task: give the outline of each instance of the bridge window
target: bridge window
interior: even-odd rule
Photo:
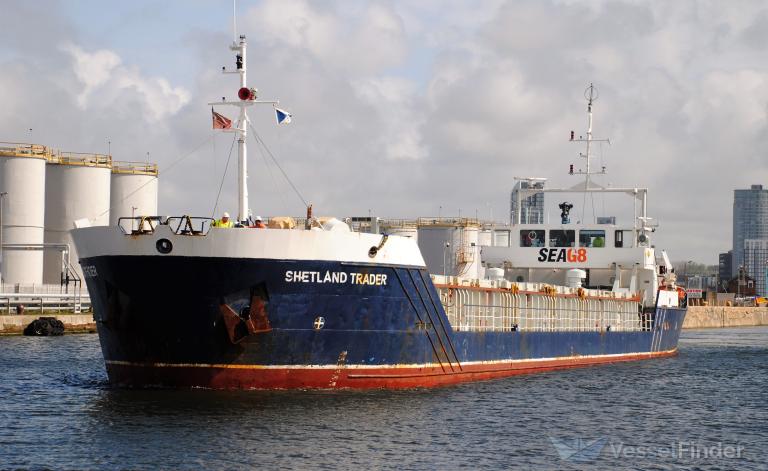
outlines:
[[[614,234],[614,243],[616,248],[628,247],[632,247],[632,231],[622,230],[616,230]]]
[[[520,230],[520,247],[543,247],[545,242],[545,230],[534,230],[529,229],[525,230]]]
[[[579,230],[579,247],[605,247],[605,230]]]
[[[575,230],[549,230],[549,247],[575,247]]]

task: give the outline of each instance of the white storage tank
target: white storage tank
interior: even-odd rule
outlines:
[[[0,143],[0,203],[2,203],[2,227],[0,231],[3,247],[9,247],[2,250],[2,282],[7,284],[38,285],[42,283],[43,275],[43,256],[42,245],[44,238],[45,193],[46,161],[50,154],[50,150],[44,146],[32,144]],[[8,245],[19,245],[14,248]]]
[[[418,224],[418,244],[427,265],[428,271],[433,274],[471,278],[476,278],[480,276],[479,254],[480,248],[478,243],[479,225],[475,220],[456,218],[444,218],[440,219],[420,218]]]
[[[111,175],[109,225],[117,225],[120,217],[158,216],[158,169],[157,164],[136,162],[113,161]],[[120,223],[127,232],[138,229],[138,221],[125,220]]]
[[[82,273],[74,245],[69,234],[70,230],[74,228],[74,220],[87,218],[92,226],[108,225],[110,208],[111,156],[98,154],[87,154],[63,152],[57,152],[50,157],[46,166],[45,225],[45,243],[50,244],[68,244],[70,264],[82,281]],[[44,283],[57,284],[61,282],[62,272],[62,252],[49,249],[45,251],[44,264]]]

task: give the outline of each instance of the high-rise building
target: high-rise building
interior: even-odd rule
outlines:
[[[757,295],[762,296],[768,295],[768,288],[766,284],[767,279],[766,272],[768,269],[768,239],[746,239],[744,245],[744,266],[747,275],[754,279],[755,283],[755,290]]]
[[[518,206],[518,196],[520,200],[520,224],[544,224],[545,201],[543,192],[534,193],[532,194],[528,193],[520,194],[520,190],[543,189],[546,181],[544,178],[518,178],[511,193],[510,212],[510,221],[513,225],[517,223]]]
[[[744,244],[746,239],[768,239],[768,190],[764,190],[762,185],[752,185],[750,189],[734,189],[733,220],[733,260],[731,270],[732,276],[736,275],[739,267],[744,264]]]

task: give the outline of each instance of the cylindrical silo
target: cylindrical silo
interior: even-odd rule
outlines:
[[[69,234],[70,230],[74,228],[74,221],[87,218],[92,226],[109,225],[111,156],[96,154],[86,154],[58,152],[51,157],[46,165],[45,228],[45,243],[50,244],[68,244],[70,266],[82,280],[82,273],[74,245]],[[50,249],[46,250],[44,261],[44,282],[59,284],[64,270],[61,251]]]
[[[110,207],[110,225],[117,225],[120,217],[156,216],[158,209],[158,168],[156,164],[132,162],[113,161],[111,180]],[[120,223],[127,232],[138,229],[138,222],[125,220]]]
[[[50,155],[49,149],[44,146],[31,144],[0,143],[0,189],[1,219],[0,238],[3,246],[2,255],[2,282],[25,285],[42,283],[43,273],[43,257],[42,244],[44,240],[44,233],[46,160]]]
[[[456,275],[468,278],[481,278],[478,270],[480,266],[480,247],[479,240],[480,226],[475,223],[469,222],[461,225],[455,233],[456,241]]]
[[[437,219],[421,218],[418,225],[418,244],[429,271],[434,274],[445,274],[449,276],[460,276],[474,279],[478,276],[479,258],[479,248],[478,241],[479,225],[473,220],[457,218],[453,219],[443,218]]]

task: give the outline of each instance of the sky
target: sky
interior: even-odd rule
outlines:
[[[550,187],[570,187],[580,180],[567,174],[570,163],[583,169],[582,146],[567,141],[571,130],[586,134],[585,88],[593,82],[600,93],[594,107],[594,136],[611,142],[596,145],[593,164],[608,170],[595,180],[602,185],[649,188],[649,214],[659,226],[652,243],[668,251],[672,259],[716,263],[718,253],[731,249],[733,189],[768,183],[768,4],[761,1],[654,1],[454,0],[373,1],[239,0],[236,32],[248,38],[248,78],[262,99],[275,99],[294,116],[291,125],[276,125],[272,108],[253,108],[250,115],[257,132],[316,215],[391,217],[466,216],[508,222],[510,191],[516,177],[547,177]],[[229,159],[232,135],[212,131],[209,102],[237,96],[237,76],[221,74],[221,66],[233,67],[232,2],[193,0],[110,2],[96,1],[0,0],[3,24],[0,34],[0,141],[33,142],[70,151],[112,153],[115,160],[155,161],[160,165],[160,214],[212,214],[213,208],[236,213],[236,156]],[[252,140],[249,151],[249,193],[254,215],[303,215],[304,205],[272,161]],[[630,223],[632,199],[591,200],[572,194],[575,218],[612,215]],[[557,221],[560,195],[547,199],[549,221]],[[217,111],[234,118],[234,111],[221,107]]]

